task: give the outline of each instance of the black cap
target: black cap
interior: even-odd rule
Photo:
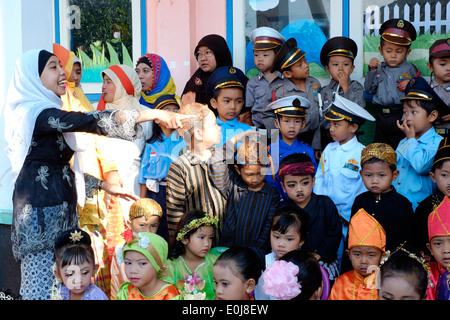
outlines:
[[[224,66],[217,69],[212,73],[207,83],[207,87],[206,88],[208,96],[211,98],[214,96],[214,90],[221,88],[227,88],[236,87],[241,88],[245,90],[248,79],[241,69],[236,68],[228,66]]]
[[[281,72],[289,67],[301,59],[306,53],[297,47],[297,41],[293,38],[289,38],[282,46],[276,55],[274,59],[273,68],[272,66],[271,72],[279,71]]]
[[[405,46],[409,45],[416,39],[417,35],[415,28],[409,21],[402,19],[391,19],[384,22],[381,26],[379,30],[380,36],[386,41],[394,44],[401,45],[405,45]]]
[[[354,60],[358,53],[358,49],[356,43],[351,39],[347,37],[333,37],[326,42],[323,46],[320,53],[320,60],[322,65],[325,66],[327,63],[329,57],[334,56],[344,56]]]
[[[408,100],[415,100],[430,101],[434,105],[435,109],[439,112],[439,116],[442,116],[448,114],[450,109],[446,104],[437,94],[434,90],[423,77],[417,76],[409,81],[405,89],[405,97],[400,99],[402,102]],[[427,110],[430,112],[433,110]]]

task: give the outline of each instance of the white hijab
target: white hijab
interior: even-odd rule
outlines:
[[[38,66],[39,54],[41,50],[32,50],[25,53],[17,60],[15,71],[9,86],[5,107],[5,139],[7,143],[6,151],[11,163],[12,182],[14,184],[20,172],[30,147],[37,117],[44,110],[50,108],[62,109],[62,99],[52,91],[44,87],[39,76]],[[64,133],[64,138],[73,151],[78,151],[83,150],[76,146],[75,140],[72,133]]]

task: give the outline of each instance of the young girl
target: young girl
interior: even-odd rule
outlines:
[[[216,300],[254,300],[253,291],[261,274],[262,266],[259,258],[255,251],[248,247],[231,247],[221,254],[214,264],[213,271],[213,275],[215,287]]]
[[[295,250],[284,255],[281,259],[276,261],[266,268],[263,274],[264,284],[264,290],[269,294],[281,300],[319,300],[322,296],[324,285],[323,280],[327,281],[328,276],[324,274],[323,270],[317,260],[312,253],[302,250]]]
[[[177,131],[155,121],[153,125],[153,132],[150,139],[147,140],[141,161],[139,178],[140,188],[140,196],[143,198],[149,198],[155,200],[161,205],[163,213],[160,226],[157,233],[169,242],[169,237],[167,224],[166,201],[166,179],[169,167],[173,160],[179,156],[186,145],[185,141],[179,135]],[[154,109],[157,109],[175,112],[179,111],[179,105],[174,95],[163,95],[157,99],[154,105]]]
[[[61,233],[55,242],[55,262],[54,271],[57,281],[52,289],[51,300],[109,300],[105,293],[101,289],[91,282],[93,274],[97,271],[98,267],[95,263],[95,259],[93,250],[91,246],[91,240],[89,234],[79,229],[70,229]]]
[[[282,258],[287,253],[294,250],[300,249],[305,241],[307,233],[308,215],[305,211],[298,207],[288,206],[283,206],[274,216],[272,222],[270,237],[272,252],[265,256],[265,260],[266,268],[274,262]],[[255,296],[256,300],[270,300],[274,298],[265,293],[263,287],[264,281],[261,276],[255,289]]]
[[[380,270],[378,281],[379,282],[378,295],[380,300],[425,300],[427,296],[428,274],[427,265],[424,259],[418,257],[406,249],[401,245],[396,251],[382,260]]]
[[[176,238],[172,240],[170,248],[171,259],[167,260],[167,268],[165,274],[161,277],[166,281],[176,285],[184,299],[198,299],[215,300],[213,276],[212,271],[214,264],[221,252],[218,247],[211,251],[212,241],[213,237],[218,224],[218,218],[210,216],[199,210],[190,210],[183,216],[178,225],[176,231]]]
[[[117,300],[180,300],[179,293],[175,286],[160,279],[159,274],[161,270],[164,270],[168,251],[168,246],[166,241],[161,237],[153,233],[145,232],[140,232],[132,237],[132,239],[126,239],[127,243],[125,244],[122,252],[125,265],[125,271],[128,281],[122,284],[117,294]]]

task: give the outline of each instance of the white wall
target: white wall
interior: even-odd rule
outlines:
[[[13,187],[10,181],[10,165],[4,150],[6,146],[4,138],[4,122],[3,111],[10,80],[14,71],[16,61],[22,53],[32,49],[39,48],[51,50],[54,37],[54,33],[53,29],[54,23],[53,4],[53,0],[22,0],[18,1],[4,0],[0,0],[0,223],[11,224],[12,212],[12,195]]]

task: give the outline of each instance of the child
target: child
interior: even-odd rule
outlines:
[[[162,208],[155,200],[146,198],[140,198],[131,205],[129,214],[128,229],[122,233],[122,237],[131,236],[140,232],[144,232],[157,233],[162,217]],[[116,300],[117,293],[121,285],[129,279],[126,278],[123,260],[123,245],[117,245],[115,248],[115,252],[112,258],[110,270],[111,276],[111,300]]]
[[[429,61],[426,65],[431,72],[431,77],[430,85],[446,104],[450,106],[450,38],[436,40],[429,49]],[[450,116],[445,116],[440,118],[435,127],[437,132],[442,135],[448,135],[450,132]],[[432,78],[433,74],[435,78]]]
[[[237,133],[251,129],[250,125],[238,121],[238,117],[245,105],[245,88],[248,80],[244,73],[239,69],[232,67],[226,66],[217,69],[213,72],[207,83],[207,95],[211,98],[210,103],[213,108],[217,111],[217,124],[221,129],[221,140],[215,147],[220,147]]]
[[[271,247],[272,251],[265,256],[265,266],[266,268],[274,262],[280,259],[287,253],[294,250],[300,249],[305,242],[306,237],[308,233],[307,224],[308,226],[308,215],[302,208],[290,206],[285,206],[277,211],[272,221],[270,239]],[[261,276],[255,289],[255,300],[271,300],[275,299],[264,292],[263,287],[264,281]]]
[[[164,270],[167,258],[168,250],[167,242],[163,238],[156,234],[147,232],[140,232],[126,240],[127,242],[124,246],[122,251],[125,267],[126,278],[130,280],[122,284],[117,294],[117,300],[180,300],[179,292],[175,286],[160,279],[160,271]]]
[[[214,264],[213,271],[213,276],[215,287],[216,300],[254,300],[253,291],[258,282],[258,278],[260,277],[262,270],[261,262],[258,256],[251,248],[245,247],[231,247],[222,253],[218,258]]]
[[[277,100],[284,97],[294,95],[301,96],[309,101],[310,107],[305,118],[306,124],[302,131],[301,140],[311,146],[314,134],[319,125],[319,117],[318,94],[321,88],[320,82],[315,78],[310,76],[309,71],[309,66],[305,57],[306,53],[297,47],[297,41],[293,38],[289,38],[280,49],[275,58],[271,72],[280,71],[284,77],[283,84],[275,87],[272,90],[273,101]],[[275,124],[273,120],[274,116],[270,109],[267,105],[263,110],[263,121],[267,129],[275,129]],[[314,149],[321,147],[312,145]]]
[[[250,35],[250,40],[253,44],[254,62],[256,68],[260,71],[259,74],[250,79],[247,83],[246,90],[246,106],[251,109],[251,119],[253,124],[259,128],[264,128],[262,117],[262,113],[263,109],[268,103],[272,102],[271,89],[284,81],[282,75],[279,71],[271,72],[275,56],[286,39],[277,31],[268,27],[261,27],[253,30]]]
[[[183,128],[177,131],[187,144],[185,152],[180,156],[170,165],[167,177],[167,202],[166,200],[169,235],[173,241],[175,229],[179,221],[185,212],[194,209],[198,209],[211,215],[219,218],[219,229],[221,229],[223,220],[222,217],[226,207],[226,200],[219,191],[214,186],[209,176],[209,172],[207,162],[210,159],[214,146],[218,144],[220,140],[220,128],[217,124],[213,112],[209,110],[208,106],[196,103],[183,106],[177,114],[195,115],[196,117],[183,122]],[[216,241],[219,241],[219,230],[216,230]]]
[[[399,173],[395,186],[397,191],[411,201],[414,211],[422,200],[433,193],[435,187],[433,184],[429,174],[438,145],[443,138],[437,134],[432,125],[438,117],[449,113],[449,109],[429,85],[424,78],[419,76],[411,80],[406,87],[406,96],[400,100],[403,102],[404,117],[403,122],[397,124],[400,130],[405,133],[406,137],[400,142],[396,150]]]
[[[281,300],[319,300],[323,292],[323,281],[322,272],[319,264],[311,252],[304,250],[293,250],[285,255],[279,260],[267,267],[263,274],[264,284],[264,288],[266,292]]]
[[[105,293],[101,289],[91,282],[93,275],[98,267],[95,263],[94,253],[92,248],[89,234],[79,229],[70,229],[61,233],[55,241],[55,265],[54,272],[57,280],[63,282],[62,286],[52,287],[51,300],[109,300]]]
[[[163,215],[158,233],[161,236],[168,242],[169,238],[167,223],[166,200],[166,188],[167,182],[166,180],[170,164],[182,153],[182,150],[186,145],[185,141],[180,137],[175,129],[171,129],[160,123],[154,121],[152,129],[152,135],[147,141],[141,160],[139,180],[140,186],[140,196],[143,198],[151,198],[158,202],[162,208]],[[163,95],[158,98],[153,105],[153,109],[175,112],[179,111],[179,105],[174,95]]]
[[[213,277],[212,272],[213,266],[221,251],[216,248],[211,250],[214,235],[218,225],[218,218],[209,216],[200,210],[189,210],[182,218],[179,223],[176,232],[176,238],[172,239],[170,247],[170,258],[167,263],[167,268],[163,277],[164,280],[176,285],[185,300],[214,300],[215,298]]]
[[[258,253],[261,259],[270,251],[270,227],[272,219],[280,204],[280,196],[277,190],[264,180],[265,174],[264,170],[268,169],[270,162],[267,152],[267,148],[258,138],[258,133],[254,131],[247,131],[239,134],[227,141],[222,148],[216,151],[209,164],[210,172],[210,177],[216,187],[228,201],[221,236],[220,245],[225,247],[238,246],[250,247]],[[229,165],[234,163],[234,169]],[[236,145],[240,145],[236,151]]]
[[[406,250],[402,245],[391,254],[385,256],[380,263],[380,268],[378,282],[379,285],[378,294],[380,300],[425,300],[427,296],[428,274],[429,268],[423,258],[419,258],[416,254]]]
[[[75,54],[72,71],[68,79],[68,82],[71,82],[75,84],[75,87],[77,87],[81,89],[82,90],[81,80],[83,73],[82,65],[80,60]]]
[[[329,84],[323,87],[320,92],[320,99],[319,104],[321,108],[320,127],[320,135],[321,151],[325,148],[328,143],[332,142],[329,132],[329,122],[321,116],[326,112],[330,106],[335,92],[349,100],[354,102],[364,108],[365,107],[364,90],[363,86],[358,81],[350,79],[350,75],[354,70],[354,60],[357,56],[358,50],[356,43],[351,39],[346,37],[333,37],[326,42],[322,48],[320,54],[320,60],[326,71],[331,77]]]
[[[282,186],[289,198],[285,203],[291,206],[298,207],[304,210],[308,213],[308,232],[304,246],[305,250],[312,252],[321,265],[327,270],[330,281],[334,281],[339,275],[339,266],[337,253],[341,241],[342,233],[342,225],[340,216],[336,207],[332,200],[328,196],[322,195],[316,195],[313,191],[315,180],[314,176],[315,174],[314,164],[308,156],[304,154],[291,154],[281,160],[279,175]]]
[[[405,96],[405,88],[410,79],[418,75],[419,69],[413,64],[408,62],[406,58],[412,50],[410,48],[417,35],[414,27],[409,21],[401,19],[390,19],[382,24],[379,31],[380,35],[380,45],[378,49],[384,60],[383,64],[376,58],[372,58],[369,63],[369,69],[366,76],[364,86],[366,92],[373,95],[372,101],[377,110],[376,121],[375,142],[381,142],[386,143],[395,149],[400,141],[405,137],[404,133],[397,128],[396,122],[402,120],[402,104],[400,99]]]
[[[329,111],[323,116],[330,121],[330,134],[334,142],[327,145],[322,154],[315,177],[315,185],[313,190],[316,194],[329,196],[335,204],[341,217],[343,238],[345,239],[347,232],[351,211],[351,207],[356,196],[367,190],[364,185],[359,173],[360,165],[361,152],[364,147],[357,139],[356,132],[366,120],[372,121],[376,120],[365,109],[353,102],[336,94]],[[343,240],[338,252],[338,258],[341,265],[343,249]]]
[[[450,287],[449,283],[450,275],[450,262],[448,257],[450,245],[450,220],[450,200],[446,195],[441,203],[428,217],[428,235],[429,241],[427,246],[435,260],[435,262],[430,262],[430,280],[431,282],[427,290],[427,300],[450,300]]]
[[[394,251],[402,242],[409,241],[412,237],[412,223],[414,211],[409,200],[398,193],[392,185],[398,176],[397,163],[397,157],[395,152],[389,145],[382,143],[373,143],[364,148],[361,155],[361,169],[360,173],[365,186],[369,190],[361,194],[356,197],[352,207],[352,215],[362,208],[373,216],[379,222],[386,232],[386,250]]]
[[[377,289],[374,272],[378,266],[385,251],[386,237],[385,231],[378,221],[363,209],[360,209],[352,218],[349,225],[348,238],[348,249],[346,251],[350,258],[352,264],[353,270],[343,273],[335,282],[331,290],[329,300],[378,300]]]
[[[279,131],[278,139],[270,144],[269,149],[269,153],[273,160],[273,170],[275,178],[271,175],[266,175],[266,180],[280,192],[282,201],[289,199],[281,186],[280,180],[278,176],[280,160],[292,153],[305,153],[312,159],[315,167],[317,166],[315,160],[314,151],[312,147],[299,140],[299,135],[306,126],[306,122],[305,117],[310,109],[311,105],[307,99],[296,95],[285,97],[273,102],[267,107],[272,110],[275,116],[274,122],[276,127]]]
[[[438,148],[429,174],[432,180],[436,185],[436,191],[431,195],[425,198],[417,207],[414,213],[413,220],[413,232],[414,236],[411,240],[410,244],[419,252],[423,255],[429,256],[429,251],[427,247],[428,239],[429,241],[427,223],[429,214],[437,208],[444,198],[445,196],[450,197],[450,142],[446,136],[440,143]]]

